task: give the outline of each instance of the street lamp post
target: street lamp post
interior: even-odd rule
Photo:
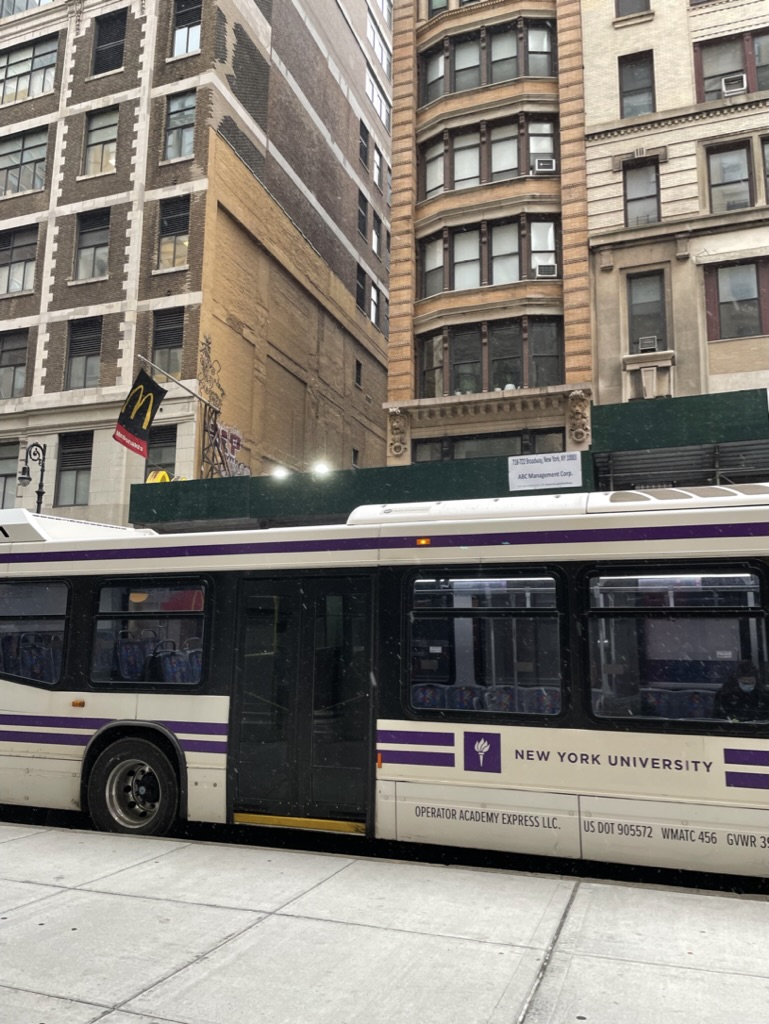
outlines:
[[[26,486],[31,482],[30,461],[40,464],[40,473],[38,486],[36,494],[36,514],[41,513],[43,499],[45,494],[44,487],[45,460],[47,449],[47,445],[36,442],[27,445],[25,459],[18,476],[18,481],[21,486]]]

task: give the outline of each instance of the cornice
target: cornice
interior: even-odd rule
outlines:
[[[709,120],[720,117],[735,110],[742,111],[756,110],[769,107],[769,91],[758,94],[754,94],[756,98],[738,103],[730,102],[726,105],[721,101],[716,101],[712,104],[682,109],[677,113],[665,117],[649,118],[631,123],[616,124],[610,128],[588,131],[585,136],[587,142],[645,133],[652,129]]]

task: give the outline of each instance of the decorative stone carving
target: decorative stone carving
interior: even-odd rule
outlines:
[[[400,409],[389,409],[389,450],[392,455],[398,457],[402,455],[407,451],[408,433],[408,424],[406,416],[404,416]]]
[[[591,430],[590,423],[590,398],[583,390],[575,390],[569,394],[568,403],[568,429],[570,439],[577,444],[585,444],[589,439]]]

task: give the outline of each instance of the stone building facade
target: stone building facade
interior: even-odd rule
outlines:
[[[618,0],[613,4],[582,3],[582,32],[591,45],[584,73],[590,259],[592,272],[596,400],[602,404],[669,396],[687,396],[769,386],[769,15],[766,4],[752,0]]]
[[[223,448],[232,472],[267,474],[278,464],[301,471],[319,459],[339,468],[383,464],[385,449],[386,347],[388,300],[390,101],[390,4],[383,0],[16,0],[0,4],[0,504],[35,506],[33,489],[17,493],[16,477],[29,443],[46,446],[43,511],[111,522],[125,521],[130,486],[156,467],[189,479],[211,472],[201,456],[207,444],[198,395],[219,404]],[[169,390],[153,426],[147,463],[112,440],[115,423],[142,357]]]
[[[388,464],[586,449],[590,439],[589,410],[592,391],[592,341],[584,155],[582,29],[579,0],[482,0],[395,0],[393,40],[394,79],[391,310],[388,392]]]

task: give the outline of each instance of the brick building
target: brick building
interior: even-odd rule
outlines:
[[[752,0],[618,0],[611,4],[582,3],[582,32],[591,45],[584,73],[589,228],[595,328],[595,393],[600,404],[666,396],[680,397],[769,386],[769,12],[766,4]]]
[[[388,465],[500,455],[533,454],[586,448],[590,441],[589,405],[592,392],[591,319],[584,156],[582,31],[579,0],[395,0],[393,36],[394,96],[390,363],[388,383]]]
[[[125,521],[130,486],[158,466],[187,479],[207,474],[201,396],[221,406],[219,421],[234,472],[267,473],[277,464],[302,470],[321,458],[337,467],[380,464],[384,461],[389,218],[390,0],[0,0],[0,505],[34,504],[33,492],[17,498],[16,477],[30,442],[46,446],[43,510],[103,521]],[[169,389],[152,429],[148,463],[111,440],[115,422],[143,356],[185,385],[163,384]]]

